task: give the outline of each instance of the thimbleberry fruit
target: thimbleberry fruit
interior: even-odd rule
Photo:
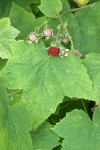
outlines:
[[[52,29],[48,28],[46,28],[45,30],[44,28],[43,35],[46,37],[50,37],[52,34]]]
[[[38,42],[38,37],[36,33],[32,32],[28,35],[28,40],[32,42]]]
[[[60,48],[53,46],[48,49],[48,53],[53,56],[58,56],[60,52]]]

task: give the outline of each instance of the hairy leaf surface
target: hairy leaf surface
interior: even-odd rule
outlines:
[[[62,58],[59,56],[54,57],[49,55],[45,46],[41,41],[37,44],[31,43],[33,44],[29,44],[28,42],[23,41],[19,41],[12,44],[13,56],[8,62],[5,68],[2,70],[0,80],[1,78],[2,83],[9,88],[22,89],[24,89],[23,94],[23,99],[26,101],[29,108],[33,115],[34,121],[34,126],[39,124],[45,119],[53,112],[54,112],[57,106],[62,100],[64,96],[81,98],[88,99],[94,99],[94,97],[92,87],[92,83],[87,73],[87,71],[85,67],[81,64],[81,60],[75,56],[69,53],[69,56],[67,57]]]

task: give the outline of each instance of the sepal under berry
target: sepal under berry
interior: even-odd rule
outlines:
[[[64,56],[68,56],[68,53],[66,53],[70,50],[69,49],[61,48],[60,50],[59,57],[60,55],[63,59]]]

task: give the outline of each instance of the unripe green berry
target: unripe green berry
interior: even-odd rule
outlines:
[[[76,4],[80,7],[84,6],[90,1],[88,0],[74,0]]]

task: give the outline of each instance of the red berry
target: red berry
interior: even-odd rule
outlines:
[[[58,48],[53,46],[48,49],[48,53],[53,56],[58,56],[60,52],[60,48]]]

